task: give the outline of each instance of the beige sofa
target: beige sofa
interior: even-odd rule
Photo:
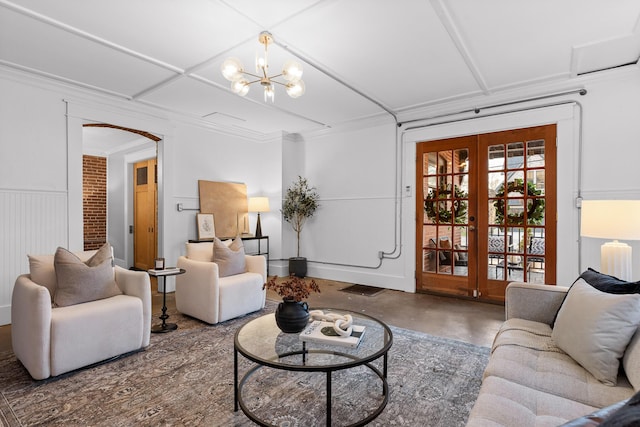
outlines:
[[[471,412],[467,427],[488,426],[537,426],[558,426],[629,398],[640,389],[640,334],[631,332],[632,339],[625,349],[616,386],[607,385],[600,381],[557,346],[552,336],[553,330],[551,326],[569,288],[557,286],[511,283],[506,289],[506,319],[494,341],[489,362],[484,374],[479,396]]]
[[[151,293],[149,276],[146,272],[130,271],[116,266],[113,271],[115,282],[121,293],[112,297],[60,307],[54,305],[54,296],[58,287],[53,255],[30,256],[30,274],[20,275],[16,280],[12,295],[11,313],[12,317],[11,331],[13,352],[34,379],[38,380],[61,374],[148,346],[150,341],[151,317]],[[94,255],[96,251],[75,253],[83,261]]]

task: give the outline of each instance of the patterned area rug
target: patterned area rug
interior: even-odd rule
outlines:
[[[171,311],[171,321],[179,324],[179,330],[165,334],[151,334],[151,344],[146,350],[124,356],[108,362],[43,381],[33,381],[11,352],[0,353],[0,426],[199,426],[254,426],[242,412],[233,412],[233,340],[236,329],[250,319],[275,310],[275,303],[268,303],[267,308],[261,312],[212,326]],[[389,354],[389,404],[371,426],[464,426],[471,408],[476,399],[489,352],[487,348],[393,327],[394,342]],[[288,373],[261,368],[248,380],[243,396],[250,407],[277,426],[290,427],[325,426],[325,374]],[[380,381],[366,369],[356,369],[333,374],[334,425],[345,425],[360,419],[380,402]],[[241,373],[253,366],[241,357]]]

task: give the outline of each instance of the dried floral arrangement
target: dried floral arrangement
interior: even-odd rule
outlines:
[[[308,281],[297,276],[290,276],[288,280],[278,281],[278,276],[273,276],[268,282],[264,284],[263,289],[273,290],[284,299],[299,302],[309,297],[312,292],[320,293],[320,289],[314,279]]]

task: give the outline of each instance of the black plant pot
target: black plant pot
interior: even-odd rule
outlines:
[[[289,275],[303,278],[306,277],[307,271],[307,259],[304,257],[290,257],[289,260]]]
[[[297,302],[292,299],[283,299],[276,309],[275,314],[276,323],[281,330],[286,333],[297,333],[303,331],[307,324],[309,319],[308,303],[304,302]]]

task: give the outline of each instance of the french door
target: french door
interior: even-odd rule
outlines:
[[[556,125],[537,127],[419,143],[417,147],[416,266],[416,290],[499,301],[504,301],[504,291],[509,281],[555,283],[556,191]]]

